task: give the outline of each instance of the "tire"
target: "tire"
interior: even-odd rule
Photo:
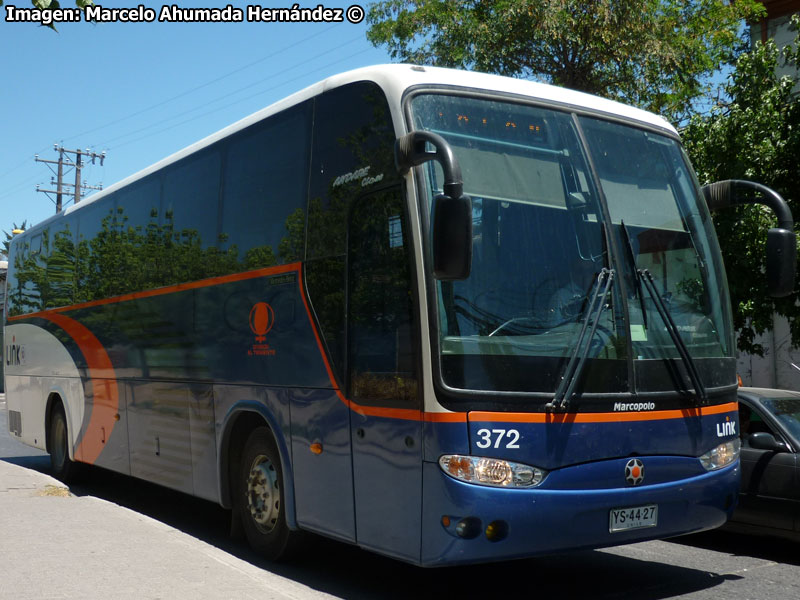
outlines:
[[[237,480],[236,507],[245,535],[251,547],[266,558],[274,561],[287,559],[296,554],[300,544],[301,532],[289,530],[285,516],[284,481],[280,458],[274,438],[267,428],[259,427],[250,433],[244,447]]]
[[[78,474],[79,465],[69,458],[69,432],[65,412],[63,406],[59,403],[54,406],[51,416],[49,434],[49,447],[51,467],[55,477],[65,483],[69,483],[75,480]]]

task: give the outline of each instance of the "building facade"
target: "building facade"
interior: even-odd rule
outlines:
[[[761,0],[767,12],[765,18],[751,25],[750,32],[751,40],[753,44],[757,41],[764,43],[769,39],[773,39],[778,47],[793,44],[798,32],[791,29],[791,20],[793,15],[800,14],[800,0]],[[791,76],[796,77],[798,74],[796,65],[781,65],[776,73],[780,76]],[[800,81],[795,87],[795,93],[800,94]]]

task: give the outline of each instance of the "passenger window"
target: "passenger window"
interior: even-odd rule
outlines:
[[[125,271],[120,269],[119,260],[125,254],[120,251],[121,239],[119,233],[122,221],[116,210],[113,197],[96,202],[76,212],[78,219],[78,235],[76,247],[75,286],[75,302],[79,303],[108,298],[126,292],[130,284],[125,278]]]
[[[48,291],[47,296],[44,300],[44,309],[68,306],[74,304],[75,264],[75,247],[73,233],[69,221],[61,221],[56,228],[47,230],[49,250],[46,262],[47,287]]]
[[[9,272],[7,284],[7,303],[9,316],[38,312],[43,308],[43,300],[41,296],[41,291],[45,286],[45,274],[41,262],[41,234],[37,234],[26,241],[17,241],[14,245],[15,252],[13,268]]]
[[[216,274],[213,269],[213,263],[208,260],[209,248],[214,255],[217,242],[217,225],[220,189],[221,159],[218,152],[213,150],[178,163],[169,168],[164,178],[160,222],[163,233],[167,262],[170,266],[165,283],[171,284],[202,279]]]
[[[309,161],[311,101],[274,116],[246,130],[230,144],[226,158],[224,192],[220,248],[238,261],[238,270],[242,271],[299,261],[304,257],[305,214]]]
[[[172,227],[173,240],[183,245],[188,245],[204,248],[216,245],[217,231],[217,210],[219,203],[219,193],[221,160],[218,152],[213,151],[180,162],[170,167],[164,178],[163,187],[161,222],[163,226]]]

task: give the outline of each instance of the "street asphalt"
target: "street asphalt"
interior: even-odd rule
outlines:
[[[61,482],[41,472],[23,467],[0,457],[0,599],[35,600],[101,598],[128,599],[287,599],[332,598],[326,594],[258,567],[163,523],[108,501],[94,497],[73,495]],[[5,397],[0,393],[0,411],[5,411]]]

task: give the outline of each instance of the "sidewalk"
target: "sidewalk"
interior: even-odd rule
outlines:
[[[0,599],[29,600],[112,598],[127,599],[290,599],[330,598],[326,594],[253,565],[158,521],[99,498],[71,496],[64,484],[44,474],[0,460]]]

